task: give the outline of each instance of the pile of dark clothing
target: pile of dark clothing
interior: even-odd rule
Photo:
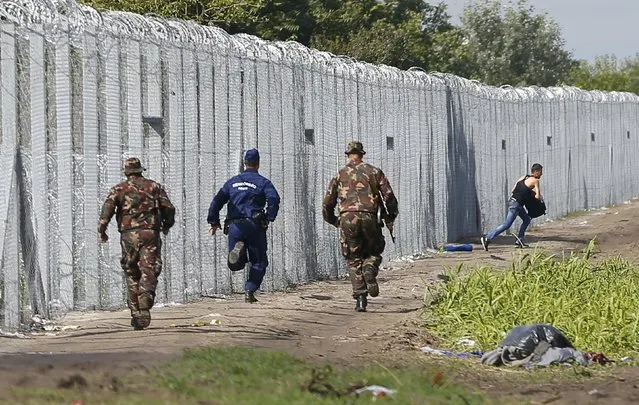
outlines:
[[[543,367],[553,364],[574,363],[586,366],[592,363],[603,364],[610,361],[601,354],[585,353],[575,349],[567,337],[559,330],[551,325],[543,324],[518,326],[512,329],[496,349],[485,353],[481,359],[482,364],[497,366],[504,365],[508,366]]]

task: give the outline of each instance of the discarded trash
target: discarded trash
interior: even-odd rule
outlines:
[[[433,249],[429,249],[431,254],[427,254],[423,252],[417,253],[408,257],[408,258],[416,261],[417,260],[421,260],[431,258],[433,257],[432,254],[437,252]]]
[[[496,349],[486,353],[481,358],[482,364],[497,366],[504,365],[508,366],[543,367],[553,364],[561,364],[574,361],[584,366],[594,363],[605,364],[601,362],[610,361],[601,354],[586,354],[576,349],[560,330],[550,325],[544,324],[518,326],[512,329]]]
[[[473,340],[466,338],[462,338],[456,342],[456,344],[461,345],[472,347],[473,347],[477,346],[477,342]]]
[[[165,307],[169,308],[172,307],[176,307],[183,306],[184,304],[176,302],[171,302],[167,303],[159,303],[154,305],[154,308],[161,308]]]
[[[374,385],[370,385],[372,386],[367,386],[356,390],[355,392],[356,396],[366,392],[371,392],[374,400],[382,398],[386,396],[391,396],[395,394],[397,390],[390,389],[382,386]]]
[[[594,396],[601,397],[607,396],[606,395],[597,389],[594,389],[590,391],[589,390],[588,395]]]
[[[213,324],[209,321],[203,320],[199,320],[195,321],[190,324],[173,324],[169,325],[169,327],[174,328],[179,328],[196,327],[200,327],[207,326]]]
[[[586,353],[584,357],[592,363],[595,363],[601,365],[609,364],[610,363],[614,363],[614,361],[609,359],[602,353],[596,353],[592,352],[590,353]]]
[[[14,332],[5,332],[0,329],[0,337],[12,338],[25,339],[29,339],[30,337],[22,333]]]
[[[620,359],[621,362],[633,362],[635,359],[633,357],[629,356],[625,356]]]
[[[61,326],[50,323],[43,325],[44,330],[49,332],[56,331],[60,331],[75,330],[80,329],[80,325],[69,325]]]
[[[456,352],[445,350],[435,349],[428,346],[425,346],[420,348],[421,351],[425,353],[442,356],[446,357],[469,358],[474,358],[472,357],[478,358],[482,356],[482,352],[478,351],[468,352]]]
[[[460,245],[448,245],[444,246],[443,250],[449,252],[462,251],[472,251],[474,247],[470,244],[462,244]]]
[[[210,325],[220,325],[222,324],[221,320],[217,319],[213,319],[212,321],[211,319]]]
[[[31,322],[28,327],[28,331],[33,333],[36,332],[40,332],[48,330],[53,330],[53,322],[49,320],[45,319],[39,314],[36,314],[31,317]]]

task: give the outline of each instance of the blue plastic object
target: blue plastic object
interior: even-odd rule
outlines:
[[[448,245],[444,246],[444,251],[450,252],[461,251],[470,251],[474,250],[472,244],[463,244],[459,245]]]

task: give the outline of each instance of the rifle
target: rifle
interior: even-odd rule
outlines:
[[[381,202],[378,207],[377,216],[377,221],[380,227],[386,226],[388,230],[391,237],[392,242],[395,243],[395,237],[393,231],[393,226],[388,224],[387,217],[388,219],[388,212],[385,201],[379,192],[380,202]]]

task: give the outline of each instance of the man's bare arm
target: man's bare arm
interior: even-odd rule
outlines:
[[[539,200],[543,199],[542,198],[540,183],[539,179],[535,179],[534,184],[535,194],[535,198]]]

